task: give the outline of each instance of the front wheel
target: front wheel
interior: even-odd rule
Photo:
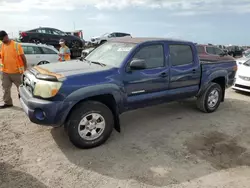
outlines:
[[[106,142],[106,141],[110,136],[112,132],[114,125],[114,120],[113,115],[111,111],[107,106],[102,103],[95,101],[87,101],[80,104],[77,109],[76,107],[71,114],[68,120],[67,126],[67,130],[70,141],[78,148],[87,149],[96,147],[101,145]]]
[[[215,111],[216,111],[219,106],[221,102],[223,93],[222,89],[220,85],[216,83],[210,83],[206,90],[202,95],[197,98],[197,107],[202,111],[207,113],[211,113]]]

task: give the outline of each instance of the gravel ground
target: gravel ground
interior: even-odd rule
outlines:
[[[15,188],[19,187],[30,188],[104,188],[151,188],[155,187],[178,188],[240,188],[249,187],[250,183],[250,111],[250,95],[234,92],[230,88],[227,92],[226,102],[222,104],[217,112],[210,114],[205,114],[197,110],[193,100],[189,100],[156,106],[127,113],[121,116],[122,133],[113,132],[112,136],[105,145],[91,150],[79,150],[70,143],[62,128],[54,128],[38,126],[30,122],[20,107],[15,88],[13,88],[13,96],[16,107],[0,111],[0,188]]]

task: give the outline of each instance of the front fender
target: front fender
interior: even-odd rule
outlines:
[[[117,105],[118,105],[119,109],[122,108],[124,94],[122,91],[122,87],[121,89],[118,85],[112,84],[103,84],[99,85],[87,86],[77,90],[70,94],[65,100],[65,102],[72,102],[76,104],[77,103],[87,98],[96,96],[100,95],[109,94],[113,95]]]
[[[201,82],[200,89],[197,95],[198,96],[200,96],[207,88],[210,83],[217,78],[223,77],[224,79],[225,77],[225,85],[228,81],[228,75],[227,70],[219,70],[217,71],[216,71],[210,74],[206,77],[207,76],[202,76]]]

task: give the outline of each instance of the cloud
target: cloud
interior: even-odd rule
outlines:
[[[120,10],[133,7],[145,8],[154,9],[166,9],[175,13],[172,15],[184,16],[188,16],[198,14],[207,14],[217,12],[232,12],[243,13],[250,12],[250,0],[118,0],[56,0],[0,0],[0,12],[22,12],[31,10],[35,9],[46,10],[66,10],[83,9],[89,6],[94,7],[101,10],[105,9]]]

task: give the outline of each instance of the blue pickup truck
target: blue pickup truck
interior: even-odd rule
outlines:
[[[31,121],[37,124],[59,127],[57,126],[64,126],[72,143],[79,148],[91,148],[96,147],[104,143],[109,137],[113,129],[120,131],[119,115],[127,111],[171,101],[193,97],[197,97],[197,107],[202,111],[208,113],[214,112],[224,100],[225,93],[225,89],[233,85],[235,75],[237,68],[235,61],[215,62],[200,62],[197,53],[196,45],[192,42],[166,39],[142,38],[118,38],[110,41],[100,46],[94,50],[83,59],[44,65],[34,67],[26,71],[23,75],[23,83],[20,87],[20,99],[22,107]]]

